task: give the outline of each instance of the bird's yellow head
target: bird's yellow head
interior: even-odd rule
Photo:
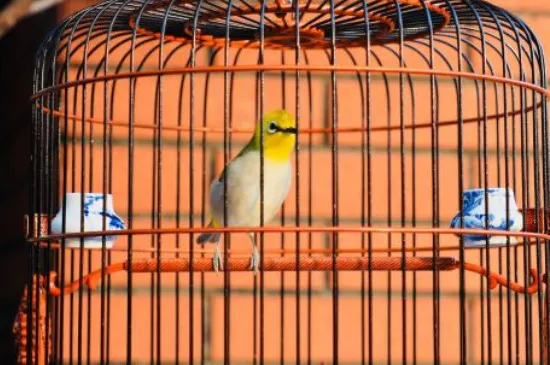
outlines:
[[[269,159],[279,161],[285,161],[289,159],[295,144],[297,130],[296,129],[296,123],[294,117],[285,110],[274,110],[264,114],[263,128],[264,140],[264,156]],[[259,150],[261,145],[261,123],[257,123],[254,134],[249,147]]]

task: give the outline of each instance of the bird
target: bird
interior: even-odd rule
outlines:
[[[260,164],[262,140],[261,136],[263,131],[264,183],[264,224],[270,222],[276,215],[280,209],[290,189],[292,178],[291,156],[295,146],[297,132],[295,118],[285,110],[281,109],[266,112],[261,120],[256,125],[252,137],[242,150],[225,166],[221,174],[211,183],[210,194],[210,200],[211,218],[207,228],[218,228],[224,226],[224,187],[227,186],[227,226],[252,227],[258,227],[261,223]],[[219,246],[221,236],[219,232],[204,232],[198,236],[197,243],[204,246],[207,242],[216,244],[213,259],[213,265],[214,271],[223,270],[223,262]],[[250,269],[257,275],[260,259],[253,231],[247,233],[252,243],[252,253],[250,261]]]

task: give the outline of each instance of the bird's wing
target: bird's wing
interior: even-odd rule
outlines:
[[[249,153],[251,149],[250,145],[251,145],[252,141],[251,141],[236,155],[232,161],[231,161],[225,166],[217,180],[218,181],[223,183],[223,182],[226,177],[227,170],[231,164],[232,164],[237,161],[241,158]]]
[[[213,181],[211,187],[211,203],[213,216],[221,224],[223,224],[224,206],[224,186],[226,183],[228,189],[227,200],[228,225],[245,225],[250,218],[253,209],[259,199],[259,179],[257,175],[257,167],[253,160],[253,156],[242,155],[237,157],[227,165],[218,179]]]

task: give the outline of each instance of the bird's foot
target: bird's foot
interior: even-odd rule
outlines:
[[[223,260],[220,251],[219,246],[216,246],[215,251],[213,257],[213,268],[216,273],[220,271],[218,270],[223,270]]]
[[[260,255],[256,247],[254,246],[253,245],[253,250],[252,252],[250,266],[250,270],[253,270],[255,275],[257,274],[259,270],[260,260]]]

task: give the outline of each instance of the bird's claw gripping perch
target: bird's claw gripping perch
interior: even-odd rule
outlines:
[[[219,245],[216,245],[216,246],[213,257],[213,268],[216,273],[220,271],[218,270],[223,270],[223,260],[220,252]]]

